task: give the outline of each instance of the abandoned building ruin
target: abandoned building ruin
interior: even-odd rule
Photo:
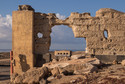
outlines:
[[[123,12],[117,11],[113,9],[107,8],[103,8],[99,10],[96,12],[96,16],[94,17],[91,16],[90,13],[82,13],[72,12],[70,16],[64,20],[58,19],[54,13],[48,13],[48,14],[37,12],[30,6],[28,5],[20,5],[17,11],[13,11],[12,16],[12,42],[13,60],[14,73],[19,73],[26,72],[28,69],[39,66],[38,64],[42,64],[50,60],[49,48],[50,48],[51,43],[51,39],[50,35],[52,31],[52,27],[56,25],[66,25],[72,28],[75,37],[78,38],[85,38],[86,40],[86,53],[88,53],[97,57],[101,59],[115,59],[119,57],[121,58],[117,60],[119,60],[125,56],[125,13]],[[108,36],[106,37],[103,32],[107,32]],[[42,34],[41,37],[38,37],[38,33]]]

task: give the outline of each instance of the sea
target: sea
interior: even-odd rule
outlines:
[[[76,49],[72,50],[73,49],[50,49],[49,51],[61,50],[65,50],[76,51],[85,51],[85,49],[78,49],[80,50]]]
[[[10,49],[0,49],[0,52],[10,52],[12,50]],[[83,50],[69,50],[71,51],[85,51],[84,48]],[[50,51],[55,51],[55,49],[50,49]],[[70,49],[61,49],[62,50],[68,50]],[[57,49],[57,50],[61,50],[59,49]]]
[[[0,49],[0,52],[10,52],[12,50],[10,49]]]

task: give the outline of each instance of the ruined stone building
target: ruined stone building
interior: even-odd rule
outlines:
[[[115,56],[125,56],[125,13],[108,8],[103,8],[99,10],[96,12],[96,16],[94,17],[91,16],[90,13],[81,13],[73,12],[69,17],[64,20],[58,19],[54,13],[48,13],[48,14],[37,12],[30,6],[26,5],[22,5],[21,7],[20,5],[17,11],[13,11],[12,16],[12,47],[14,62],[14,73],[19,73],[27,71],[29,69],[37,66],[38,61],[42,59],[42,60],[46,61],[47,58],[48,60],[47,53],[49,53],[49,49],[51,44],[51,39],[50,35],[52,31],[52,27],[56,25],[66,25],[72,28],[75,37],[78,38],[85,38],[86,40],[86,52],[92,55],[96,56],[100,58],[106,56],[113,56],[115,59]],[[103,32],[107,32],[108,36],[106,37]],[[38,37],[38,33],[40,33],[42,37]],[[42,61],[41,64],[43,63]]]

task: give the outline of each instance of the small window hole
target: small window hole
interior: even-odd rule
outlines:
[[[43,36],[43,34],[41,33],[39,33],[37,34],[38,38],[42,38]]]
[[[104,30],[104,36],[107,40],[108,36],[108,31],[106,30]]]

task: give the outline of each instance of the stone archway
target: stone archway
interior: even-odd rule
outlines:
[[[51,40],[51,42],[50,51],[59,50],[64,50],[79,51],[85,51],[86,46],[86,42],[84,38],[75,38],[71,27],[70,29],[68,26],[64,25],[56,25],[52,27]]]

